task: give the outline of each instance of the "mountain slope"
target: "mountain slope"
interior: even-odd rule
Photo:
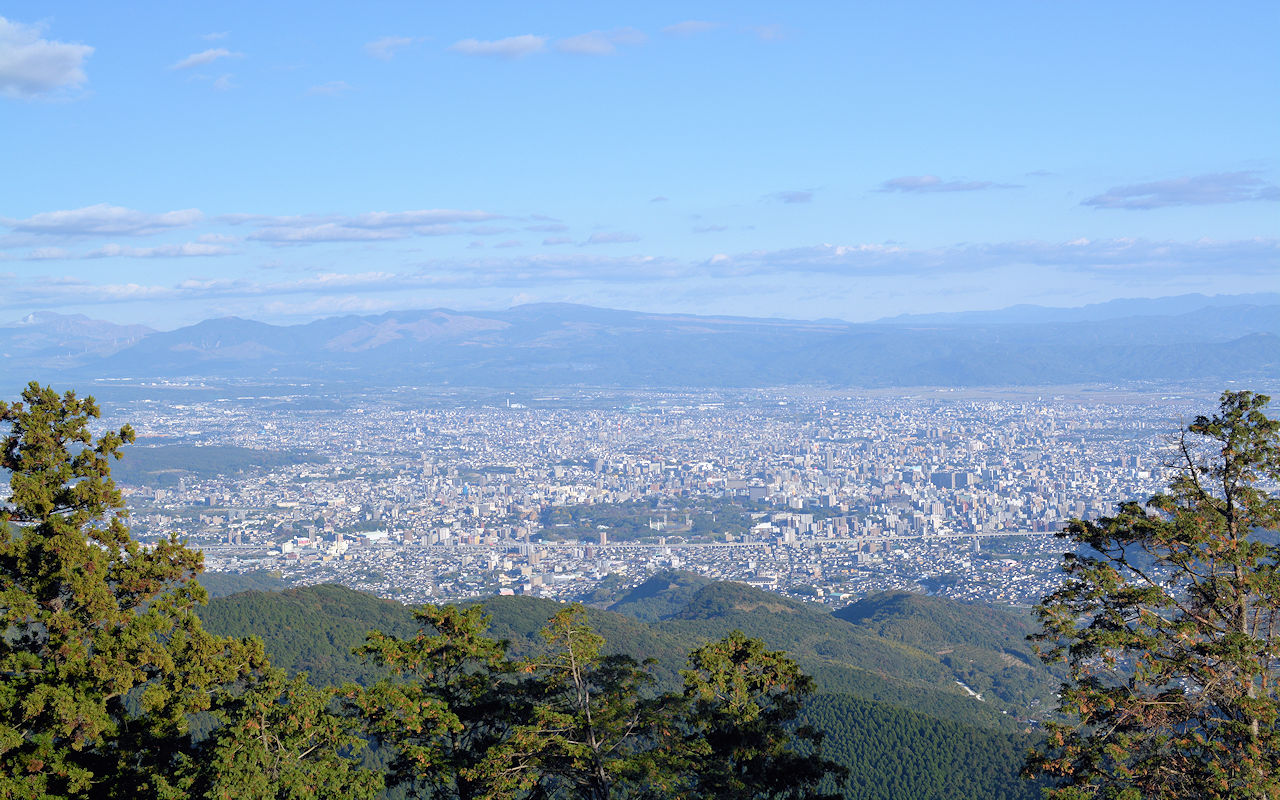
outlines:
[[[1271,295],[1248,295],[1237,298],[1188,298],[1106,304],[1107,309],[1010,309],[1008,314],[909,317],[871,324],[657,314],[558,304],[523,305],[504,311],[463,312],[435,309],[328,318],[301,325],[281,326],[233,318],[210,320],[178,330],[150,334],[129,346],[83,347],[74,358],[40,360],[37,371],[80,382],[123,376],[146,378],[213,377],[264,380],[351,380],[369,386],[425,383],[482,386],[563,386],[567,385],[729,387],[799,384],[838,386],[1002,385],[1233,379],[1259,381],[1280,380],[1280,303]],[[0,359],[0,379],[25,379],[35,366],[28,350]]]
[[[740,584],[690,579],[681,573],[667,573],[616,606],[659,618],[648,621],[616,611],[589,609],[590,621],[606,639],[608,652],[626,652],[640,659],[655,658],[657,678],[668,688],[677,688],[687,652],[706,641],[719,638],[736,629],[764,640],[770,648],[788,651],[816,680],[821,692],[851,695],[900,707],[929,708],[934,715],[981,727],[1013,729],[1015,720],[1042,710],[1058,681],[1033,662],[1022,639],[1022,628],[995,610],[925,597],[923,611],[911,597],[866,604],[837,618],[823,609]],[[274,662],[292,671],[307,670],[319,681],[369,680],[377,674],[349,653],[372,628],[403,636],[414,630],[409,608],[342,587],[328,585],[275,592],[244,592],[213,600],[202,613],[208,627],[221,635],[261,635]],[[482,601],[491,618],[491,635],[510,641],[514,655],[528,654],[541,645],[536,633],[561,606],[557,602],[525,597],[495,597]],[[944,622],[937,631],[919,624],[920,612]],[[638,605],[640,595],[660,598],[666,613],[658,614],[656,605]],[[957,680],[985,695],[977,701]],[[958,636],[969,636],[973,642],[955,642]]]
[[[408,607],[336,585],[322,585],[281,591],[246,591],[213,600],[199,612],[204,626],[214,634],[239,637],[256,636],[262,638],[271,662],[292,672],[307,672],[314,683],[321,685],[337,685],[349,680],[368,684],[383,674],[351,653],[352,649],[363,643],[368,632],[374,629],[402,637],[411,635],[418,630]]]
[[[924,714],[844,695],[820,695],[807,705],[800,718],[824,733],[824,754],[850,769],[844,797],[859,800],[1032,800],[1040,796],[1040,785],[1019,777],[1024,757],[1034,741],[1032,735],[997,732],[963,725]]]
[[[886,592],[869,596],[834,613],[834,617],[850,624],[857,629],[884,639],[902,643],[933,654],[962,682],[976,692],[993,697],[1027,714],[1048,704],[1050,694],[1061,678],[1037,659],[1025,637],[1038,629],[1031,618],[1011,610],[904,592]]]
[[[887,324],[1007,324],[1048,322],[1061,323],[1081,323],[1143,316],[1147,317],[1176,316],[1213,308],[1249,306],[1280,306],[1280,293],[1253,293],[1241,295],[1215,295],[1191,294],[1154,298],[1124,298],[1076,307],[1059,307],[1021,304],[994,310],[904,314],[884,318],[876,322]]]
[[[792,653],[807,668],[825,663],[825,672],[817,678],[824,692],[811,698],[800,719],[824,733],[826,753],[851,769],[845,797],[875,800],[950,800],[954,798],[1033,800],[1039,787],[1017,778],[1031,736],[1014,731],[1009,719],[969,697],[922,685],[905,675],[872,673],[845,663],[839,670],[840,658],[851,656],[864,664],[886,659],[908,665],[913,649],[861,629],[878,627],[903,639],[921,626],[916,618],[922,613],[941,612],[939,627],[914,637],[923,641],[971,630],[983,641],[999,644],[1010,630],[1000,618],[928,601],[918,606],[911,597],[887,597],[860,604],[842,620],[811,607],[739,585],[690,580],[686,573],[667,573],[619,603],[652,613],[658,606],[643,603],[656,598],[671,612],[652,625],[617,612],[590,609],[590,622],[606,639],[608,651],[658,659],[656,671],[663,688],[676,689],[685,654],[707,636],[722,636],[731,626],[748,627],[766,636],[773,648],[792,641],[805,651]],[[261,635],[273,662],[292,671],[308,670],[315,682],[372,681],[379,674],[349,654],[371,627],[406,637],[414,630],[409,608],[332,584],[273,592],[250,591],[216,599],[201,613],[207,627],[220,635]],[[530,653],[538,645],[537,631],[562,605],[556,602],[526,597],[497,597],[482,601],[492,618],[490,634],[510,641],[513,654]],[[880,654],[828,651],[827,662],[814,655],[824,639],[847,647],[859,646]],[[984,620],[996,623],[992,630],[983,631]]]
[[[141,325],[119,325],[95,319],[79,314],[69,315],[46,311],[31,314],[18,321],[0,326],[0,354],[7,369],[25,369],[39,371],[72,367],[97,361],[103,357],[130,346],[155,333],[154,329]]]

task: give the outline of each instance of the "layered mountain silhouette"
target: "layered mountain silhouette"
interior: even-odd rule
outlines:
[[[755,387],[798,384],[837,387],[1028,385],[1186,381],[1273,380],[1280,377],[1280,299],[1275,294],[1212,298],[1194,295],[1158,300],[1120,301],[1075,309],[1016,307],[1004,311],[896,318],[875,323],[742,318],[634,312],[565,304],[522,305],[505,311],[465,312],[437,309],[327,318],[300,325],[274,325],[237,318],[214,319],[166,332],[48,314],[0,328],[0,375],[11,383],[35,377],[48,380],[235,378],[272,381],[353,381],[368,385],[444,384],[479,386]]]

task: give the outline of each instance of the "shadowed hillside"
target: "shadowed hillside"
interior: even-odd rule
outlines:
[[[1029,740],[1010,711],[1036,690],[1052,691],[1039,672],[1017,681],[1005,674],[1011,658],[1024,673],[1026,619],[1004,610],[903,593],[875,594],[832,615],[825,610],[736,583],[715,582],[686,572],[662,572],[626,593],[610,610],[589,609],[589,622],[606,639],[606,651],[655,660],[653,671],[661,689],[677,690],[688,651],[735,629],[763,639],[771,649],[785,649],[817,681],[819,692],[804,711],[803,720],[826,732],[828,753],[853,770],[846,797],[871,799],[1032,798],[1038,792],[1016,776]],[[315,683],[370,682],[381,674],[350,654],[372,628],[403,637],[416,630],[408,607],[339,586],[325,585],[276,591],[247,591],[215,599],[202,613],[206,627],[217,634],[262,636],[273,663],[292,671],[307,671]],[[505,596],[481,601],[491,617],[490,636],[510,641],[512,655],[532,654],[540,645],[538,631],[563,605],[547,599]],[[985,702],[976,700],[955,683],[959,668],[970,686],[990,694]]]

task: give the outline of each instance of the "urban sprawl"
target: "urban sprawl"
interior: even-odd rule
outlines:
[[[928,390],[857,394],[813,391],[480,393],[408,391],[320,396],[314,387],[239,388],[243,395],[204,396],[189,386],[155,386],[154,397],[111,405],[111,423],[131,422],[139,438],[125,453],[145,464],[145,450],[182,454],[182,461],[140,474],[120,472],[135,535],[144,540],[176,532],[204,550],[207,568],[217,571],[273,570],[295,584],[338,582],[406,602],[434,602],[495,594],[604,599],[662,569],[680,569],[747,583],[811,601],[841,604],[872,591],[900,588],[1010,605],[1032,603],[1056,582],[1064,543],[1054,535],[1069,519],[1108,515],[1119,500],[1144,499],[1167,484],[1173,462],[1172,433],[1211,402],[1204,397],[1090,391],[984,393]]]

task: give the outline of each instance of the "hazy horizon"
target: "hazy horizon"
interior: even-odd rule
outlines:
[[[529,306],[579,305],[586,308],[661,316],[697,316],[785,322],[847,324],[851,325],[885,323],[919,316],[926,319],[937,316],[987,315],[1022,309],[1044,309],[1048,311],[1076,311],[1118,304],[1187,300],[1201,309],[1225,304],[1221,301],[1238,299],[1246,306],[1253,300],[1263,300],[1267,306],[1280,302],[1280,296],[1275,293],[1213,294],[1190,293],[1186,294],[1146,297],[1123,297],[1097,303],[1070,306],[1019,304],[990,308],[950,309],[944,312],[895,314],[859,320],[824,317],[809,318],[774,315],[703,314],[696,312],[667,311],[655,309],[590,306],[561,301],[537,301],[502,307],[485,308],[407,307],[365,312],[338,312],[280,319],[266,319],[235,314],[208,318],[162,327],[152,326],[141,320],[118,319],[110,320],[82,312],[68,313],[53,309],[38,309],[14,318],[0,319],[0,327],[20,326],[39,319],[41,314],[52,314],[56,316],[82,316],[91,321],[125,325],[143,325],[159,332],[168,332],[215,319],[237,319],[279,326],[304,325],[311,322],[345,316],[364,316],[431,311],[444,311],[465,314],[493,314]]]
[[[1072,307],[1117,299],[1280,291],[1280,171],[1278,167],[1280,62],[1270,57],[1280,26],[1273,5],[1257,2],[1210,9],[1191,4],[903,4],[875,7],[703,3],[542,8],[503,2],[479,8],[225,3],[204,9],[144,3],[136,14],[93,3],[18,3],[0,17],[0,97],[9,162],[0,227],[0,318],[51,310],[166,329],[229,315],[282,324],[341,314],[428,308],[495,310],[538,301],[666,313],[866,321],[903,314],[998,309],[1019,304]]]

